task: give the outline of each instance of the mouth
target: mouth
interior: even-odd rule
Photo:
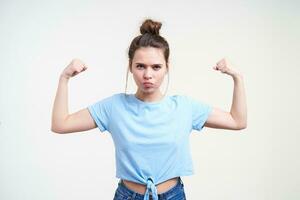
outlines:
[[[153,84],[151,83],[143,83],[144,87],[153,87]]]

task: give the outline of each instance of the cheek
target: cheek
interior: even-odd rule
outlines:
[[[133,77],[136,83],[139,84],[137,83],[141,82],[142,79],[140,75],[138,74],[133,74]]]
[[[165,76],[166,75],[162,74],[159,76],[159,80],[162,82],[164,80]]]

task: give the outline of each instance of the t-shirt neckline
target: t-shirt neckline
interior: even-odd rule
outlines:
[[[141,104],[146,105],[158,105],[163,103],[167,100],[167,96],[165,96],[161,99],[159,101],[151,102],[147,102],[143,101],[135,96],[135,94],[131,94],[131,96],[134,100],[135,101]]]

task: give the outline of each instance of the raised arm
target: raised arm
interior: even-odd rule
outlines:
[[[243,80],[243,76],[239,73],[233,70],[231,65],[227,59],[223,59],[217,63],[217,64],[214,68],[215,70],[219,70],[223,73],[225,73],[232,76],[234,82],[234,86],[232,103],[230,112],[225,111],[219,108],[214,107],[211,113],[203,126],[214,128],[237,130],[243,129],[247,127],[247,113],[246,98]]]
[[[61,75],[60,74],[59,82],[55,98],[52,112],[52,116],[51,131],[57,133],[69,133],[89,130],[97,127],[87,108],[82,109],[74,113],[69,114],[68,107],[68,82],[70,78],[87,69],[86,65],[78,59],[73,59],[70,64],[66,67]]]

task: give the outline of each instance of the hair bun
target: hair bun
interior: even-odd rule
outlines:
[[[159,31],[162,25],[162,23],[155,21],[154,21],[150,19],[146,19],[141,26],[140,29],[141,34],[150,33],[150,34],[159,35]]]

